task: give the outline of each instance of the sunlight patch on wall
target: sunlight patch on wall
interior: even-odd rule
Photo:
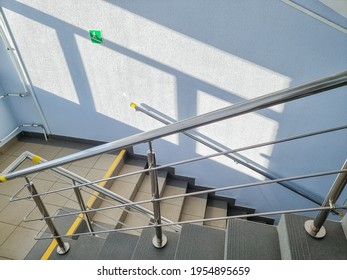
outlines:
[[[226,149],[234,149],[273,140],[276,136],[278,128],[278,124],[276,121],[256,113],[251,113],[205,126],[197,129],[197,131],[211,139],[216,143],[220,144],[220,147]],[[231,104],[212,95],[202,91],[198,91],[197,93],[198,99],[197,106],[198,114],[204,113],[231,105]],[[272,152],[273,146],[267,146],[256,150],[245,151],[241,153],[246,161],[256,162],[256,164],[264,167],[268,166],[268,159]],[[230,166],[235,169],[239,168],[244,169],[243,167],[235,165],[233,161],[224,157],[218,157],[213,159],[215,161],[225,165]],[[206,155],[213,153],[211,149],[201,144],[197,143],[196,148],[197,154]]]
[[[72,79],[70,75],[65,56],[56,32],[53,28],[32,19],[22,16],[9,10],[5,12],[9,22],[15,22],[19,24],[11,25],[12,32],[13,32],[19,46],[26,46],[19,49],[22,56],[30,77],[32,83],[35,87],[40,88],[51,94],[61,97],[74,103],[79,104],[79,101],[75,91],[72,91],[73,85]],[[18,34],[32,34],[29,36],[15,36]],[[34,55],[31,50],[36,50]]]
[[[289,78],[280,74],[255,64],[185,35],[165,27],[121,8],[115,6],[114,10],[116,19],[117,32],[112,35],[112,41],[174,69],[182,72],[190,76],[208,83],[219,88],[236,94],[246,99],[285,88],[289,83]]]
[[[87,38],[76,36],[77,43],[91,91],[95,109],[97,112],[108,117],[135,127],[141,130],[146,131],[163,126],[161,123],[139,112],[130,107],[130,103],[134,102],[138,104],[144,103],[153,107],[177,119],[176,93],[177,93],[176,77],[168,73],[163,71],[111,49],[98,45],[92,44]],[[164,138],[170,142],[178,145],[178,136],[175,135]]]

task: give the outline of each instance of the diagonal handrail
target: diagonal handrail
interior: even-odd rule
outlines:
[[[339,87],[347,85],[347,70],[340,73],[326,77],[298,86],[278,91],[255,98],[233,105],[201,115],[183,120],[163,127],[131,136],[82,151],[43,163],[42,164],[6,174],[0,176],[0,182],[24,176],[36,172],[52,168],[63,165],[67,163],[97,155],[107,152],[130,147],[134,145],[147,142],[170,135],[226,119],[231,118],[262,109],[283,103],[313,95]]]
[[[227,147],[221,148],[220,143],[219,145],[212,142],[204,139],[204,135],[199,135],[192,132],[184,131],[183,134],[192,139],[219,153],[221,153],[232,160],[261,175],[268,179],[272,180],[279,179],[279,175],[274,175],[261,169],[246,161],[240,158],[235,149],[231,149]],[[321,206],[323,202],[323,198],[315,197],[310,193],[287,182],[280,181],[279,184],[293,192]],[[137,111],[141,112],[157,120],[166,125],[168,125],[177,122],[177,120],[168,120],[168,117],[164,116],[158,114],[148,110],[142,106],[133,102],[129,105]],[[288,137],[285,141],[290,141],[312,136],[331,132],[347,128],[347,124],[343,126],[337,127],[295,136]],[[280,139],[270,142],[272,144],[276,144],[284,142],[284,139]],[[259,142],[257,147],[262,146]],[[268,146],[270,144],[264,143]],[[231,153],[226,153],[230,151]]]

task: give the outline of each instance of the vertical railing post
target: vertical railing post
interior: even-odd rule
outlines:
[[[156,248],[163,248],[167,243],[167,238],[162,232],[161,221],[160,202],[154,200],[159,198],[158,180],[157,175],[157,171],[155,170],[150,170],[149,173],[151,180],[151,188],[153,203],[153,208],[155,227],[155,231],[156,233],[152,240],[153,244]],[[156,163],[155,154],[152,150],[152,148],[150,144],[150,149],[147,153],[147,158],[149,167],[148,168],[150,169],[154,167],[156,167]]]
[[[94,235],[93,232],[92,222],[89,213],[87,213],[85,212],[86,210],[87,209],[84,202],[81,192],[79,188],[80,187],[74,187],[73,189],[75,193],[78,203],[80,207],[81,211],[83,211],[84,213],[83,214],[85,218],[86,224],[90,233],[93,235]],[[76,183],[73,179],[73,184],[76,185]]]
[[[325,210],[321,210],[317,215],[315,220],[309,220],[305,222],[305,228],[308,234],[312,235],[311,236],[319,239],[324,237],[326,234],[326,230],[323,225],[327,218],[330,212],[330,208]],[[347,173],[339,173],[327,195],[323,203],[322,207],[329,207],[333,208],[337,200],[342,192],[344,188],[347,183]],[[347,170],[347,160],[346,160],[341,170]]]
[[[45,221],[47,225],[58,245],[57,249],[57,253],[61,255],[62,255],[68,252],[70,248],[70,244],[68,242],[64,242],[60,236],[43,202],[40,196],[38,196],[38,193],[33,183],[31,182],[26,178],[27,183],[26,186],[38,208],[40,212],[45,219]]]

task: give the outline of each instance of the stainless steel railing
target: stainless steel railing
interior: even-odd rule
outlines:
[[[30,197],[18,197],[18,194],[22,189],[15,193],[11,199],[13,201],[27,200],[29,198],[33,199],[42,216],[36,220],[44,220],[47,226],[52,234],[51,238],[55,239],[58,245],[57,250],[58,254],[64,254],[68,251],[70,247],[69,243],[63,241],[53,221],[56,218],[63,217],[58,215],[50,215],[41,197],[44,196],[55,193],[59,193],[73,188],[74,192],[81,210],[76,212],[70,212],[65,214],[64,216],[76,216],[82,214],[86,223],[89,232],[88,234],[94,235],[94,232],[91,217],[88,215],[93,212],[99,212],[114,208],[116,207],[109,207],[94,209],[87,209],[80,191],[81,186],[78,184],[85,184],[81,187],[86,187],[98,192],[115,201],[120,202],[119,208],[124,208],[125,212],[129,212],[125,207],[131,207],[140,213],[145,214],[148,218],[153,219],[158,233],[155,240],[158,248],[164,247],[166,243],[166,237],[161,234],[161,228],[162,220],[166,223],[173,223],[169,220],[161,217],[160,213],[159,202],[153,202],[155,206],[153,212],[145,208],[140,205],[134,204],[131,205],[131,201],[86,179],[72,172],[61,167],[58,167],[51,169],[55,172],[73,181],[71,187],[64,188],[52,191],[38,193],[34,183],[29,178],[25,177],[27,183],[25,185],[30,194]],[[6,172],[11,172],[14,170],[27,159],[29,159],[38,164],[41,163],[46,162],[46,160],[29,152],[24,152],[3,171]],[[157,184],[153,186],[154,198],[159,198],[158,188]],[[155,158],[152,152],[149,156],[152,162],[150,168],[155,166]],[[152,178],[156,178],[156,169],[152,171]],[[179,226],[172,226],[175,231],[181,230]],[[33,218],[28,221],[36,221]]]
[[[276,176],[257,167],[246,161],[238,156],[236,150],[225,147],[223,147],[205,139],[204,135],[199,135],[196,133],[184,131],[183,134],[196,141],[212,149],[219,153],[223,153],[223,155],[253,171],[269,179],[274,180],[280,176],[276,175]],[[255,146],[251,146],[249,149],[257,148],[269,145],[272,145],[295,140],[318,135],[332,132],[340,130],[347,128],[347,125],[337,127],[304,134],[294,136],[265,143],[259,143]],[[292,185],[288,182],[281,181],[277,183],[297,194],[319,205],[323,205],[323,200],[317,197],[301,188]],[[142,106],[133,102],[129,105],[137,111],[141,112],[167,125],[177,122],[176,120],[169,120],[162,115],[160,115],[148,110]]]
[[[2,182],[33,173],[49,169],[68,177],[74,181],[74,184],[70,187],[75,189],[85,187],[95,190],[115,200],[119,201],[123,204],[107,207],[107,209],[132,206],[141,212],[148,214],[148,210],[139,205],[145,203],[152,202],[154,206],[154,226],[148,226],[134,227],[131,229],[136,229],[150,227],[155,227],[157,233],[152,242],[159,248],[165,246],[166,241],[161,232],[162,226],[175,225],[179,225],[188,222],[173,222],[167,221],[166,225],[161,223],[162,218],[160,214],[160,201],[205,193],[216,192],[244,187],[261,186],[272,183],[281,183],[293,180],[336,174],[341,174],[337,176],[342,178],[326,199],[329,203],[325,203],[322,207],[296,210],[290,210],[290,212],[315,211],[320,210],[325,212],[318,217],[326,217],[328,212],[337,209],[345,209],[345,206],[336,206],[335,203],[338,196],[342,191],[346,183],[346,175],[347,171],[345,167],[341,170],[337,170],[291,177],[268,180],[267,181],[228,187],[161,198],[158,195],[156,183],[156,170],[162,168],[179,164],[183,164],[217,156],[235,153],[243,149],[223,151],[207,156],[190,159],[157,167],[151,151],[148,156],[149,168],[138,172],[150,172],[152,179],[152,192],[153,196],[151,200],[135,202],[125,199],[106,189],[100,187],[95,183],[114,179],[135,174],[135,172],[91,182],[69,171],[65,170],[59,166],[67,163],[107,152],[132,146],[139,143],[149,142],[155,139],[180,132],[185,132],[190,129],[237,116],[282,103],[301,98],[346,85],[347,83],[347,71],[299,86],[269,94],[199,116],[173,123],[161,128],[139,134],[109,143],[98,146],[90,149],[57,159],[46,161],[34,155],[28,153],[36,163],[40,164],[17,171],[13,171],[16,164],[11,164],[3,173],[0,177],[0,182]],[[106,209],[86,209],[82,204],[81,211],[74,213],[70,213],[62,215],[46,216],[42,210],[43,219],[47,221],[56,218],[74,214],[85,214]],[[204,221],[242,217],[249,217],[253,215],[240,215],[242,216],[222,217],[214,219],[202,219],[190,222]],[[287,213],[287,211],[274,211],[276,212],[259,213],[255,214],[256,216],[263,215],[271,215],[279,213]],[[32,198],[38,197],[43,194],[31,192]],[[61,236],[56,233],[53,228],[53,238],[57,238]],[[33,189],[29,181],[28,186],[29,191]],[[118,229],[114,231],[127,230],[125,229]],[[94,231],[90,225],[90,231]],[[324,218],[319,218],[319,220],[324,220]],[[318,131],[316,134],[323,133]],[[255,147],[261,144],[251,146]],[[313,223],[317,225],[321,223]]]
[[[0,177],[0,181],[9,180],[43,170],[53,168],[77,160],[112,151],[127,148],[142,143],[146,143],[159,138],[209,124],[255,111],[286,102],[302,98],[329,90],[335,88],[347,85],[347,71],[340,73],[298,86],[291,88],[282,90],[255,98],[233,105],[201,115],[183,120],[163,127],[131,136],[95,147],[79,152],[43,163],[42,164],[6,174]]]

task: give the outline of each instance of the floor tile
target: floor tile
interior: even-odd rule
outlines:
[[[55,158],[55,156],[63,149],[60,147],[49,145],[44,145],[37,151],[37,155],[47,160],[51,160]]]
[[[14,195],[14,194],[25,186],[26,182],[23,178],[16,178],[18,179],[14,179],[1,184],[0,185],[0,194],[10,196]]]
[[[19,226],[25,228],[32,229],[38,231],[42,230],[43,228],[46,224],[46,222],[42,220],[34,221],[29,221],[33,219],[38,219],[42,217],[42,215],[38,209],[39,208],[36,208],[28,215],[26,223],[25,221],[22,221]],[[45,206],[48,212],[51,216],[55,215],[60,207],[54,205],[46,204],[45,205]]]
[[[94,156],[89,158],[84,159],[72,162],[72,165],[80,166],[83,167],[92,168],[96,163],[100,157],[99,154],[98,156]]]
[[[0,256],[1,256],[16,260],[21,260],[25,258],[25,257],[34,245],[37,240],[34,239],[37,233],[36,231],[20,227],[17,227],[8,239],[4,242],[0,248]]]
[[[85,177],[87,179],[91,181],[99,180],[104,178],[106,172],[104,171],[106,170],[92,169],[91,169]]]
[[[105,170],[107,171],[115,160],[116,159],[116,155],[106,154],[102,154],[98,160],[96,162],[94,166],[94,168],[99,169]]]
[[[0,223],[0,246],[4,243],[13,232],[16,228],[16,226],[1,222]]]
[[[10,202],[10,197],[5,195],[1,195],[0,193],[0,213]]]
[[[14,225],[19,225],[22,221],[22,220],[35,206],[34,202],[30,201],[27,201],[23,200],[25,201],[21,201],[13,202],[9,203],[8,206],[3,209],[0,213],[0,222],[3,222],[8,223]]]
[[[23,143],[22,141],[22,145],[19,145],[18,149],[15,150],[12,154],[12,155],[17,156],[19,156],[24,152],[28,151],[35,154],[41,149],[43,145],[38,143],[33,143],[25,142]]]

